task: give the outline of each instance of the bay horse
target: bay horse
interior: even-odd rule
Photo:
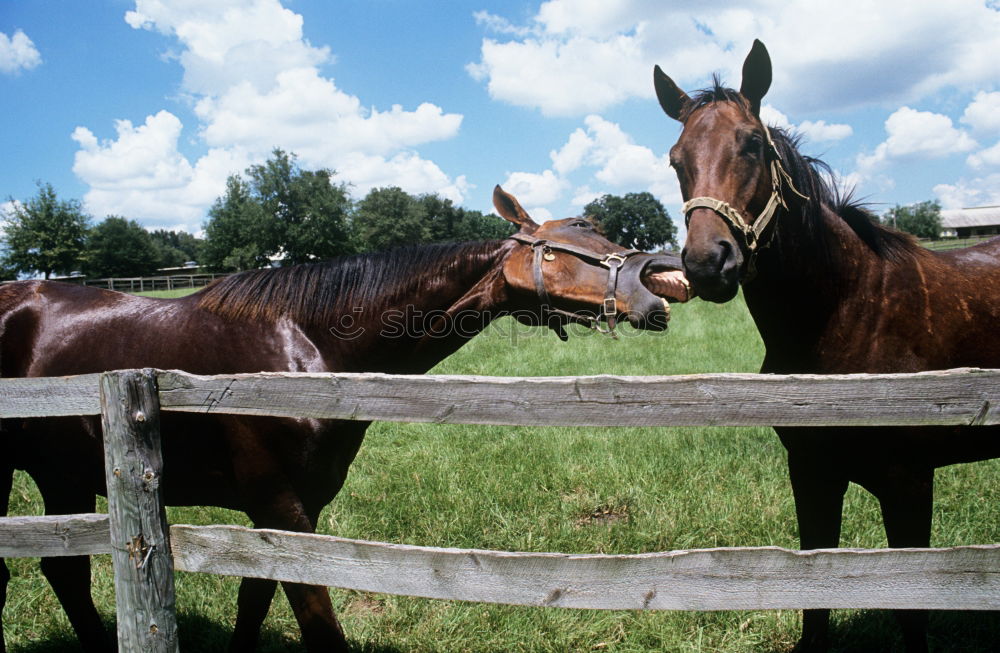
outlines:
[[[177,368],[199,374],[271,371],[424,373],[500,316],[512,315],[525,324],[550,326],[562,336],[564,323],[627,320],[639,329],[664,330],[670,305],[643,285],[644,277],[680,267],[679,259],[625,250],[599,235],[589,222],[574,218],[536,224],[513,197],[497,186],[493,194],[497,212],[520,229],[507,240],[420,246],[314,264],[240,272],[181,299],[153,299],[54,282],[26,281],[0,286],[0,374],[4,377],[60,376],[126,368]],[[211,505],[244,511],[257,527],[313,533],[321,510],[337,495],[370,423],[329,420],[163,414],[164,499],[168,505]],[[2,444],[3,515],[6,511],[13,469],[24,469],[36,482],[48,514],[93,512],[96,495],[105,493],[100,420],[77,418],[5,420]],[[43,558],[41,565],[86,652],[113,650],[91,598],[89,557]],[[309,652],[345,651],[347,644],[324,587],[282,583]],[[275,580],[242,579],[230,651],[253,651],[276,588]],[[9,571],[0,564],[0,598],[5,599]]]
[[[761,122],[760,103],[771,83],[771,60],[764,45],[756,40],[744,63],[740,91],[723,87],[716,76],[714,86],[690,97],[656,66],[653,81],[661,109],[684,126],[668,157],[681,185],[688,231],[682,254],[685,272],[696,296],[716,303],[733,299],[742,283],[745,299],[766,348],[762,373],[870,373],[913,372],[960,367],[1000,368],[1000,238],[954,252],[930,252],[911,237],[887,228],[847,194],[838,192],[824,163],[799,153],[799,138]],[[775,428],[786,450],[802,549],[827,548],[839,545],[844,493],[852,481],[878,498],[890,547],[928,547],[930,542],[934,468],[1000,457],[1000,433],[996,427],[850,428]],[[829,610],[810,610],[805,612],[797,651],[824,651],[829,645]],[[927,651],[927,612],[898,612],[907,651]]]

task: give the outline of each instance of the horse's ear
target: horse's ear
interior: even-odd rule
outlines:
[[[507,220],[519,226],[521,231],[527,233],[533,233],[539,227],[521,206],[516,198],[505,191],[498,185],[496,185],[493,194],[493,202],[496,209],[501,216]]]
[[[740,92],[750,103],[754,115],[759,115],[761,101],[771,85],[772,79],[772,64],[767,50],[761,41],[755,39],[750,52],[744,62],[742,72],[742,80]]]
[[[673,80],[663,72],[659,66],[655,64],[653,73],[654,81],[654,86],[659,103],[666,114],[675,120],[679,120],[684,109],[690,101],[689,96],[675,84]]]

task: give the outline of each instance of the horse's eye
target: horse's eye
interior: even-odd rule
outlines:
[[[747,137],[743,147],[742,154],[749,157],[754,158],[758,157],[761,154],[763,145],[763,140],[762,136],[756,133],[752,133]]]

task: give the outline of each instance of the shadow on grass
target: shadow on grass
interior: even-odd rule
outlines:
[[[929,628],[929,646],[932,653],[996,653],[1000,648],[1000,611],[937,611],[931,613]],[[831,627],[831,640],[830,653],[872,653],[876,652],[903,653],[904,649],[899,627],[892,611],[879,610],[858,612],[846,618],[835,619]],[[775,649],[770,653],[785,653],[784,650]]]
[[[185,653],[217,653],[227,650],[231,630],[199,615],[178,615],[179,649]],[[82,650],[76,637],[71,633],[58,633],[41,640],[9,648],[10,653],[80,653]],[[298,640],[265,627],[255,653],[305,653],[305,649]],[[350,652],[355,653],[405,653],[400,649],[393,647],[368,645],[363,642],[350,641]],[[115,624],[107,620],[104,625],[109,633],[113,633]]]

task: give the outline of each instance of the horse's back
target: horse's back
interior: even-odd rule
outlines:
[[[998,236],[971,246],[937,252],[940,258],[952,264],[963,267],[984,268],[988,269],[992,268],[1000,272],[1000,236]]]
[[[115,359],[122,359],[129,347],[123,347],[130,338],[122,337],[121,323],[133,320],[141,323],[157,312],[157,300],[67,283],[48,281],[22,281],[4,285],[0,290],[0,376],[14,377],[77,374],[116,368]],[[97,369],[88,361],[97,353],[109,356],[107,366]]]

